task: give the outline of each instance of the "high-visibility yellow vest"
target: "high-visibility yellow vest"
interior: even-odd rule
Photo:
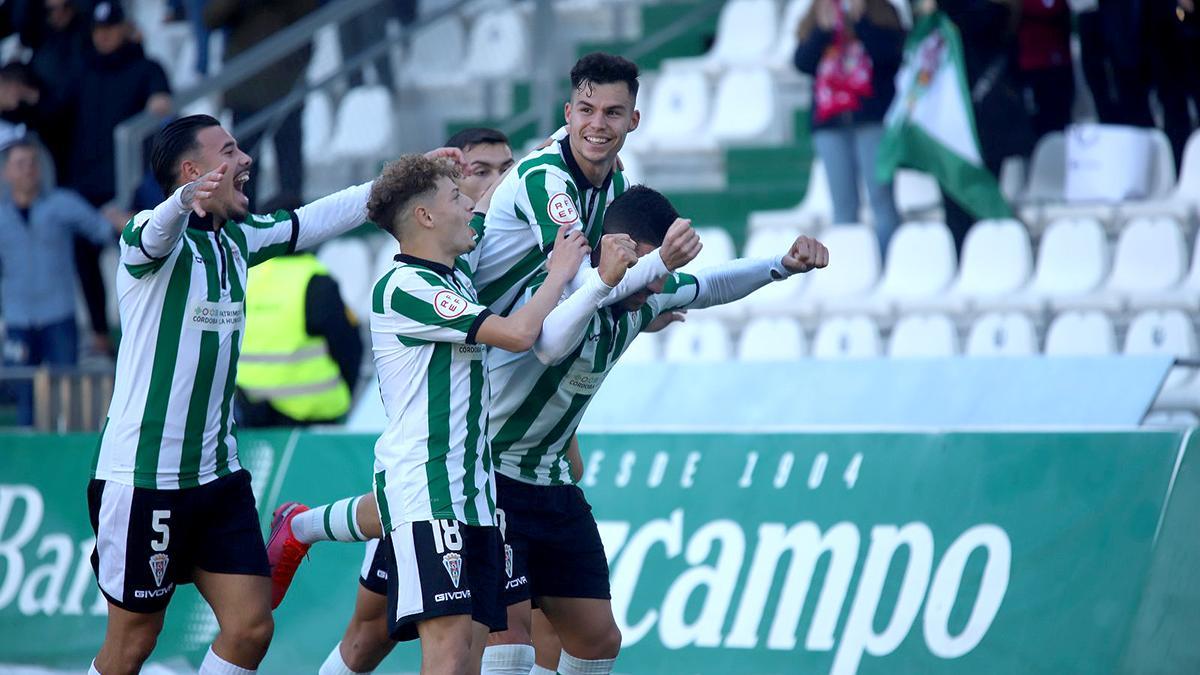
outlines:
[[[249,270],[246,292],[246,323],[236,382],[250,401],[267,400],[278,412],[300,421],[330,420],[341,417],[350,410],[351,395],[335,361],[329,356],[324,338],[309,335],[306,330],[305,296],[308,283],[314,275],[329,273],[312,254],[273,258]]]

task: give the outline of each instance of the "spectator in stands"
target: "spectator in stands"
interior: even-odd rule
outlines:
[[[48,131],[57,131],[54,126],[46,124],[53,112],[46,109],[40,88],[29,67],[19,62],[11,62],[0,67],[0,147],[6,146],[9,142],[25,135],[26,131],[33,131],[42,136]]]
[[[1023,156],[1030,153],[1033,143],[1030,121],[1016,83],[1017,69],[1016,29],[1019,20],[1022,0],[937,0],[930,3],[945,13],[960,31],[967,82],[971,95],[983,164],[992,175],[998,177],[1004,159],[1010,156]],[[942,195],[946,221],[960,255],[967,232],[974,223],[974,218],[942,189]]]
[[[17,141],[8,148],[3,163],[4,193],[0,200],[0,286],[7,336],[4,346],[4,364],[12,366],[34,366],[42,364],[69,366],[77,362],[77,329],[75,321],[75,281],[73,275],[61,273],[70,266],[73,235],[85,238],[98,247],[116,241],[114,227],[124,223],[109,221],[77,194],[69,190],[53,188],[41,165],[50,161],[36,141],[25,139]],[[32,393],[30,384],[17,385],[18,424],[32,424]]]
[[[168,20],[186,20],[192,29],[196,45],[196,71],[200,76],[208,75],[209,49],[209,42],[210,32],[205,22],[204,14],[209,0],[171,0],[168,4],[169,13]]]
[[[1196,126],[1189,109],[1189,103],[1200,111],[1200,18],[1197,14],[1195,0],[1143,0],[1147,34],[1146,42],[1155,46],[1147,51],[1153,85],[1162,108],[1163,129],[1172,144],[1177,169],[1181,162],[1185,144]]]
[[[386,39],[386,23],[393,18],[398,19],[401,25],[408,25],[415,21],[417,14],[417,0],[392,0],[376,5],[376,11],[361,14],[339,25],[339,39],[344,60],[348,60],[377,43]],[[389,52],[384,52],[381,57],[373,61],[379,84],[390,88],[394,86],[396,81],[392,72]],[[349,74],[349,87],[355,87],[364,85],[363,69],[356,69]]]
[[[116,196],[114,129],[122,122],[144,111],[164,117],[172,111],[172,101],[166,75],[160,65],[146,57],[141,46],[131,39],[133,31],[120,4],[111,0],[96,4],[92,17],[92,48],[73,94],[72,114],[74,121],[68,162],[63,183],[78,192],[94,207],[99,208],[112,202]],[[98,266],[99,249],[84,238],[76,242],[76,259],[94,333],[93,346],[98,352],[111,353],[105,304],[106,297]]]
[[[1153,127],[1154,122],[1149,103],[1150,83],[1143,29],[1143,0],[1098,0],[1095,9],[1079,12],[1077,22],[1081,48],[1082,68],[1101,123]]]
[[[876,154],[883,132],[882,121],[895,94],[894,80],[902,57],[905,34],[898,14],[888,0],[816,0],[798,27],[798,44],[794,57],[797,69],[813,76],[814,86],[812,113],[813,144],[827,171],[836,224],[859,222],[860,182],[865,184],[880,245],[884,250],[900,219],[895,203],[892,183],[877,182],[874,171]]]
[[[51,111],[52,117],[44,119],[39,131],[54,160],[54,165],[60,182],[65,179],[69,162],[72,128],[71,107],[92,48],[89,14],[79,10],[85,0],[41,0],[45,11],[39,16],[30,18],[31,25],[21,39],[32,51],[29,65],[39,84],[42,109]]]
[[[211,29],[226,28],[225,58],[228,62],[299,20],[317,7],[316,0],[261,0],[251,3],[234,0],[210,0],[205,11],[205,23]],[[311,54],[311,44],[262,69],[258,74],[226,93],[225,104],[232,110],[235,128],[287,96],[304,78]],[[273,137],[281,194],[303,195],[302,119],[303,104],[282,112],[267,128],[274,128]],[[261,158],[261,143],[265,135],[263,131],[248,133],[238,132],[242,148],[258,163]],[[257,172],[253,172],[244,192],[250,199],[252,212],[256,202]]]
[[[246,324],[237,377],[236,420],[243,427],[296,426],[339,422],[349,412],[360,369],[364,349],[356,317],[343,303],[337,283],[312,253],[300,252],[272,259],[253,268],[248,275]],[[299,207],[302,201],[296,196],[282,196],[263,209],[267,213]]]
[[[1021,19],[1017,31],[1018,53],[1018,71],[1026,102],[1031,105],[1031,125],[1035,139],[1051,131],[1061,131],[1070,123],[1075,92],[1075,85],[1070,46],[1071,14],[1066,0],[1023,0]]]

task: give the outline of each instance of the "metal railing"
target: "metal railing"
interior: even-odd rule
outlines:
[[[75,431],[100,431],[114,391],[114,370],[110,367],[65,367],[39,366],[35,367],[5,367],[0,373],[0,384],[5,382],[32,383],[33,427],[36,431],[61,433]]]

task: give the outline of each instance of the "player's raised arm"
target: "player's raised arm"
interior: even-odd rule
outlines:
[[[640,291],[658,279],[677,270],[693,260],[703,248],[698,233],[692,228],[690,219],[677,218],[668,231],[661,247],[637,259],[636,263],[619,281],[602,301],[601,306],[611,306],[635,293]],[[591,277],[597,273],[586,262],[568,289],[571,292],[589,285]]]
[[[694,275],[698,283],[698,290],[694,301],[688,303],[687,307],[698,309],[737,301],[773,281],[785,279],[792,275],[826,267],[829,261],[827,248],[813,237],[799,236],[786,253],[777,258],[739,259],[699,271]]]
[[[490,315],[481,324],[476,334],[476,341],[513,352],[527,351],[532,348],[542,329],[543,322],[557,304],[567,284],[579,267],[580,263],[590,251],[585,237],[579,231],[563,225],[558,232],[547,268],[547,276],[542,285],[525,305],[508,316]]]

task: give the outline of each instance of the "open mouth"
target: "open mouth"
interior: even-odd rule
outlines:
[[[250,175],[249,171],[245,171],[235,177],[233,183],[236,190],[240,193],[244,193],[244,188],[250,179]]]
[[[611,143],[613,139],[604,137],[596,136],[586,135],[582,138],[592,145],[602,147]]]

